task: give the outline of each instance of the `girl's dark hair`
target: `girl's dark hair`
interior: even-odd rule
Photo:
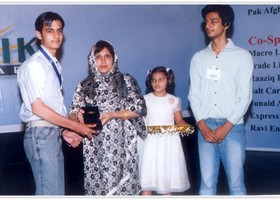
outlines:
[[[222,21],[222,25],[231,27],[233,25],[234,19],[234,12],[231,6],[227,5],[207,5],[202,9],[201,13],[204,20],[206,19],[206,15],[211,12],[217,12]]]
[[[96,42],[95,46],[94,55],[95,55],[100,52],[105,48],[107,48],[112,56],[113,58],[113,63],[115,60],[115,54],[113,46],[108,42],[104,40],[100,40]]]
[[[174,94],[175,84],[175,77],[173,71],[169,68],[167,68],[163,66],[158,66],[153,69],[154,70],[149,71],[146,80],[146,94],[153,92],[152,83],[152,77],[154,73],[156,73],[160,72],[164,74],[167,78],[167,85],[166,89],[167,93],[172,94]]]
[[[44,26],[44,25],[49,26],[50,26],[53,21],[55,20],[59,20],[62,24],[62,28],[64,28],[65,24],[63,19],[59,14],[52,12],[47,12],[40,14],[37,18],[35,22],[35,30],[41,32],[42,34],[42,30]]]

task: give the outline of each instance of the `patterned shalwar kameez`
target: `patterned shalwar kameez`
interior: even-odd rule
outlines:
[[[94,136],[92,140],[85,138],[83,142],[84,174],[85,195],[135,195],[139,194],[141,189],[139,181],[138,156],[137,149],[137,132],[130,120],[125,120],[113,118],[106,124],[97,136]],[[94,59],[94,46],[90,51],[89,56],[90,74],[86,79],[79,83],[74,94],[72,104],[70,109],[70,113],[76,112],[81,107],[88,105],[99,106],[100,114],[113,111],[119,111],[125,109],[138,113],[142,116],[146,114],[146,105],[140,89],[136,80],[130,74],[123,74],[119,71],[117,63],[117,55],[115,52],[115,60],[111,71],[104,75],[99,72]],[[123,88],[122,77],[124,78],[127,89],[127,96],[123,98],[122,93]]]

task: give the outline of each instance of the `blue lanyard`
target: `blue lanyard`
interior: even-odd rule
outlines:
[[[62,84],[62,79],[61,75],[58,71],[56,66],[54,62],[51,58],[40,45],[39,49],[48,60],[51,64],[59,80],[60,86],[61,88]]]

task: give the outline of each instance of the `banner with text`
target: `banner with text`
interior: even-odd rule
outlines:
[[[247,135],[247,143],[248,149],[256,149],[280,151],[280,27],[278,22],[280,15],[280,5],[248,5],[246,6],[236,6],[238,13],[241,12],[236,23],[238,30],[235,29],[235,37],[245,37],[247,41],[244,48],[248,49],[253,57],[254,61],[253,86],[253,101],[248,116],[246,125]]]

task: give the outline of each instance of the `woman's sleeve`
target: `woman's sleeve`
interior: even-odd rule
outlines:
[[[124,78],[126,86],[127,96],[125,97],[126,105],[126,109],[127,109],[136,113],[142,116],[145,116],[147,112],[146,104],[144,99],[140,88],[136,79],[130,75],[126,73],[124,74]]]
[[[84,94],[82,85],[81,84],[80,82],[77,86],[75,91],[73,97],[69,112],[70,114],[73,113],[77,112],[79,108],[85,106]]]

